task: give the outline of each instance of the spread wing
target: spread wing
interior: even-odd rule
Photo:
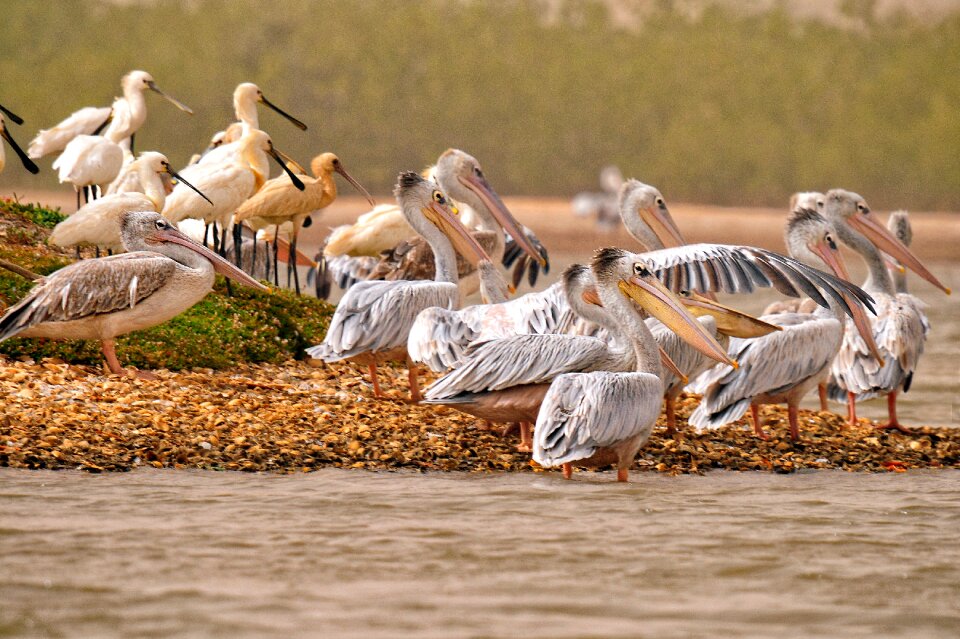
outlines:
[[[517,335],[510,337],[471,344],[465,353],[461,366],[439,379],[426,389],[425,396],[429,401],[453,397],[461,393],[493,391],[520,385],[546,383],[562,373],[592,370],[608,360],[608,345],[597,338],[565,335]]]
[[[406,345],[409,333],[416,317],[422,310],[433,306],[450,307],[457,303],[459,295],[456,285],[443,282],[394,282],[374,281],[359,283],[349,289],[338,305],[322,344],[307,349],[308,355],[330,362],[354,356],[362,353],[391,350]]]
[[[626,373],[592,372],[559,375],[552,383],[541,405],[534,434],[533,459],[543,466],[555,466],[589,457],[600,447],[610,446],[637,436],[642,436],[641,446],[649,436],[660,412],[664,387],[656,376],[646,373]]]
[[[801,316],[786,313],[761,317],[765,321],[783,326],[783,330],[752,339],[731,339],[727,354],[739,362],[737,370],[721,364],[707,371],[696,385],[704,391],[701,403],[689,418],[689,423],[702,428],[716,428],[739,418],[748,409],[751,399],[761,394],[782,392],[818,373],[831,363],[837,352],[842,334],[840,321],[831,317]]]
[[[175,272],[177,263],[162,255],[150,252],[134,252],[102,258],[86,260],[69,265],[47,277],[0,319],[0,340],[6,339],[31,326],[43,323],[70,321],[132,308],[164,286]]]

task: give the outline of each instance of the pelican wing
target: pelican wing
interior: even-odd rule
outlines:
[[[307,349],[308,355],[329,362],[336,361],[364,353],[386,351],[406,346],[408,335],[416,317],[422,310],[433,306],[450,307],[457,303],[459,295],[456,285],[443,282],[392,282],[361,282],[349,289],[338,305],[322,344]]]
[[[758,287],[773,287],[785,295],[795,297],[803,293],[822,306],[828,306],[826,297],[830,297],[849,315],[850,309],[843,295],[848,295],[873,312],[873,299],[859,287],[834,276],[772,251],[754,247],[713,244],[694,244],[643,253],[642,258],[663,282],[674,291],[689,290],[704,292],[749,293]]]
[[[603,366],[608,359],[608,345],[597,338],[565,335],[517,335],[510,337],[471,344],[463,356],[462,365],[441,378],[426,389],[425,396],[428,400],[448,399],[460,394],[500,390],[520,385],[546,383],[562,373],[588,371]]]
[[[649,373],[615,373],[599,372],[561,374],[552,383],[541,405],[534,434],[533,459],[543,466],[555,466],[589,457],[599,448],[610,446],[640,436],[642,444],[649,436],[660,412],[663,390],[661,379]]]
[[[41,323],[70,321],[132,308],[164,286],[176,270],[176,262],[162,255],[150,252],[135,252],[74,263],[48,276],[0,319],[0,342],[27,328]]]
[[[40,130],[36,137],[31,141],[28,150],[28,156],[33,159],[38,159],[46,155],[62,151],[71,140],[79,135],[90,135],[110,117],[111,107],[85,107],[75,112],[57,125],[50,129]]]
[[[739,418],[748,408],[751,400],[758,395],[784,392],[821,371],[832,362],[837,353],[842,336],[841,323],[835,318],[785,313],[761,317],[765,321],[782,326],[783,330],[752,339],[731,339],[727,354],[739,363],[737,370],[720,364],[706,372],[696,385],[704,393],[701,402],[689,419],[690,423],[701,428],[716,428]]]
[[[901,294],[893,298],[882,297],[877,317],[872,322],[874,339],[884,359],[884,366],[880,366],[870,353],[855,327],[847,326],[841,348],[832,366],[832,378],[828,388],[829,395],[837,401],[846,401],[847,390],[856,393],[859,399],[866,399],[898,389],[911,376],[919,361],[930,326],[924,311],[924,303],[912,295]]]

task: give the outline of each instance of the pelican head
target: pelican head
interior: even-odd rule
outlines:
[[[889,255],[930,283],[950,295],[950,289],[941,283],[920,261],[910,250],[873,216],[865,200],[855,193],[841,189],[832,189],[826,194],[821,212],[833,225],[842,240],[852,245],[856,244],[860,238],[865,238],[879,250]]]
[[[816,210],[822,205],[825,197],[823,193],[817,192],[796,192],[791,196],[789,206],[789,211],[795,211],[802,208]]]
[[[320,176],[325,174],[329,175],[335,172],[341,175],[346,180],[359,192],[365,197],[371,206],[376,206],[376,202],[366,189],[346,171],[341,161],[335,154],[328,152],[315,156],[311,162],[311,170],[314,176],[319,178]]]
[[[302,122],[280,108],[265,98],[261,89],[254,83],[246,82],[238,85],[234,92],[233,99],[235,111],[239,118],[243,119],[242,114],[248,113],[250,109],[255,109],[256,103],[261,103],[278,113],[297,127],[302,130],[307,130],[307,126]],[[252,121],[256,124],[256,119]]]
[[[835,275],[850,282],[849,275],[833,234],[833,226],[819,213],[810,209],[800,208],[790,214],[786,225],[785,242],[789,252],[794,258],[815,266],[821,263],[829,267]],[[883,359],[873,337],[873,331],[863,306],[846,293],[842,294],[851,311],[851,316],[858,331],[871,354],[882,367]]]
[[[16,142],[7,129],[4,114],[10,119],[15,122],[23,122],[20,118],[6,109],[0,106],[0,135],[11,147],[20,159],[24,167],[33,174],[39,173],[39,168],[26,154]],[[1,142],[0,144],[0,172],[2,172],[5,166],[5,155]]]
[[[634,179],[630,179],[623,183],[619,191],[618,202],[622,220],[629,233],[649,251],[663,246],[670,247],[681,246],[685,243],[668,210],[664,199],[658,189]]]
[[[704,327],[684,309],[682,301],[657,279],[643,256],[614,248],[606,248],[598,250],[591,265],[605,307],[614,309],[622,305],[624,299],[633,301],[649,315],[655,317],[701,353],[719,362],[736,367],[737,363],[726,355],[726,351]]]
[[[487,180],[476,158],[458,149],[448,149],[440,157],[436,166],[436,179],[453,199],[466,204],[477,210],[488,210],[500,225],[518,244],[528,255],[543,267],[547,265],[546,260],[527,238],[520,225],[510,212]]]
[[[887,224],[887,227],[903,245],[908,246],[912,245],[912,229],[909,218],[909,213],[905,210],[898,210],[890,213]]]
[[[193,113],[192,109],[163,91],[157,86],[152,75],[145,71],[139,70],[134,70],[125,75],[121,81],[121,85],[126,96],[135,91],[141,92],[145,90],[150,90],[157,93],[183,111],[192,115]]]
[[[436,230],[447,237],[457,251],[476,267],[482,260],[491,260],[487,254],[457,218],[458,210],[435,182],[427,180],[414,171],[400,173],[394,192],[404,216],[413,228],[427,239],[436,238]]]
[[[121,236],[124,247],[129,251],[149,251],[162,254],[184,265],[195,265],[198,255],[213,264],[214,271],[241,283],[262,290],[268,290],[267,288],[238,268],[212,251],[195,242],[182,233],[170,222],[154,211],[135,211],[125,213],[121,220]]]

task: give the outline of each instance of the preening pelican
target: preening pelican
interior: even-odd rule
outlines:
[[[660,413],[661,399],[665,393],[658,346],[636,305],[655,317],[701,351],[724,364],[736,365],[697,321],[684,310],[679,300],[655,277],[642,257],[616,249],[603,249],[593,258],[592,267],[601,301],[629,338],[635,354],[633,370],[622,372],[603,371],[561,374],[553,380],[543,400],[536,423],[533,459],[544,466],[564,466],[564,477],[570,479],[573,463],[589,466],[617,465],[617,481],[627,481],[629,468],[641,446],[646,442]]]
[[[22,124],[23,120],[18,116],[7,109],[0,105],[0,136],[7,142],[17,155],[26,169],[35,174],[39,172],[39,168],[23,151],[8,131],[4,117],[18,124]],[[0,174],[4,170],[6,162],[5,150],[1,142],[0,144]]]
[[[411,171],[400,175],[395,194],[408,222],[432,247],[435,263],[435,281],[364,281],[350,288],[340,302],[332,319],[323,343],[306,350],[310,356],[332,362],[348,359],[369,365],[375,396],[382,397],[376,375],[376,364],[386,361],[407,359],[406,344],[411,325],[420,311],[431,306],[457,307],[461,304],[456,267],[456,250],[475,263],[488,258],[476,241],[458,221],[447,198],[436,184]],[[415,364],[408,362],[412,401],[419,401],[420,397]]]
[[[948,294],[949,290],[915,257],[911,251],[874,218],[863,198],[854,193],[840,189],[833,189],[826,194],[823,212],[833,225],[838,237],[860,253],[868,267],[868,277],[863,286],[877,301],[877,314],[873,321],[873,337],[882,354],[882,363],[873,361],[862,339],[850,331],[845,334],[842,345],[833,366],[828,392],[832,398],[841,402],[846,392],[850,423],[856,423],[856,402],[859,396],[888,395],[889,422],[880,427],[906,431],[896,417],[896,398],[899,390],[905,386],[915,370],[926,335],[922,302],[912,295],[897,292],[880,251],[885,253]]]
[[[715,428],[739,419],[750,407],[756,435],[766,440],[760,420],[759,405],[775,403],[787,403],[790,432],[794,440],[799,439],[798,412],[800,402],[807,392],[825,381],[843,338],[846,312],[850,314],[856,327],[871,341],[869,320],[857,299],[842,292],[839,298],[828,298],[829,308],[818,307],[813,314],[781,313],[760,317],[766,321],[781,326],[783,330],[750,340],[732,339],[727,353],[740,362],[740,368],[734,371],[715,369],[707,372],[697,385],[703,393],[702,401],[689,418],[689,423],[700,428]],[[788,218],[785,239],[790,255],[805,262],[826,264],[839,278],[849,279],[829,222],[814,210],[799,209]],[[870,347],[877,357],[876,344]]]
[[[179,314],[199,301],[211,290],[216,272],[256,288],[266,290],[264,286],[212,252],[188,239],[158,213],[142,211],[126,213],[122,219],[122,238],[128,253],[73,263],[46,277],[0,319],[0,341],[14,336],[62,339],[94,339],[102,341],[102,349],[110,370],[118,375],[124,372],[116,357],[114,339],[119,335],[157,325]]]
[[[144,191],[122,192],[110,194],[86,204],[65,220],[56,225],[49,238],[49,243],[65,248],[87,246],[95,246],[98,250],[123,251],[123,239],[121,233],[121,220],[125,214],[136,211],[154,211],[159,213],[163,210],[171,178],[175,178],[187,188],[193,189],[205,201],[207,197],[172,169],[168,160],[163,154],[155,152],[144,152],[132,163],[137,172],[136,184]]]
[[[374,201],[366,189],[347,172],[339,158],[334,153],[323,153],[314,157],[311,163],[312,178],[305,175],[298,176],[306,188],[298,190],[285,175],[267,181],[259,191],[241,205],[233,217],[235,233],[239,232],[239,223],[247,222],[256,230],[268,226],[279,226],[287,222],[292,223],[290,238],[292,251],[296,251],[299,232],[304,221],[309,215],[330,205],[337,196],[337,188],[333,173],[339,173],[373,205]],[[296,294],[300,293],[299,277],[297,269],[293,267]],[[235,236],[235,247],[239,247]]]

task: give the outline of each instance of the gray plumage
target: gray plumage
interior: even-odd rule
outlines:
[[[0,342],[32,326],[47,322],[65,322],[132,308],[168,283],[176,268],[175,261],[156,253],[141,251],[74,263],[48,276],[30,291],[26,297],[8,310],[0,320]]]
[[[555,466],[588,458],[602,447],[612,447],[627,441],[636,451],[647,441],[660,411],[661,400],[664,390],[661,380],[649,373],[615,373],[599,372],[563,374],[555,378],[542,403],[535,427],[533,459],[543,466]]]

